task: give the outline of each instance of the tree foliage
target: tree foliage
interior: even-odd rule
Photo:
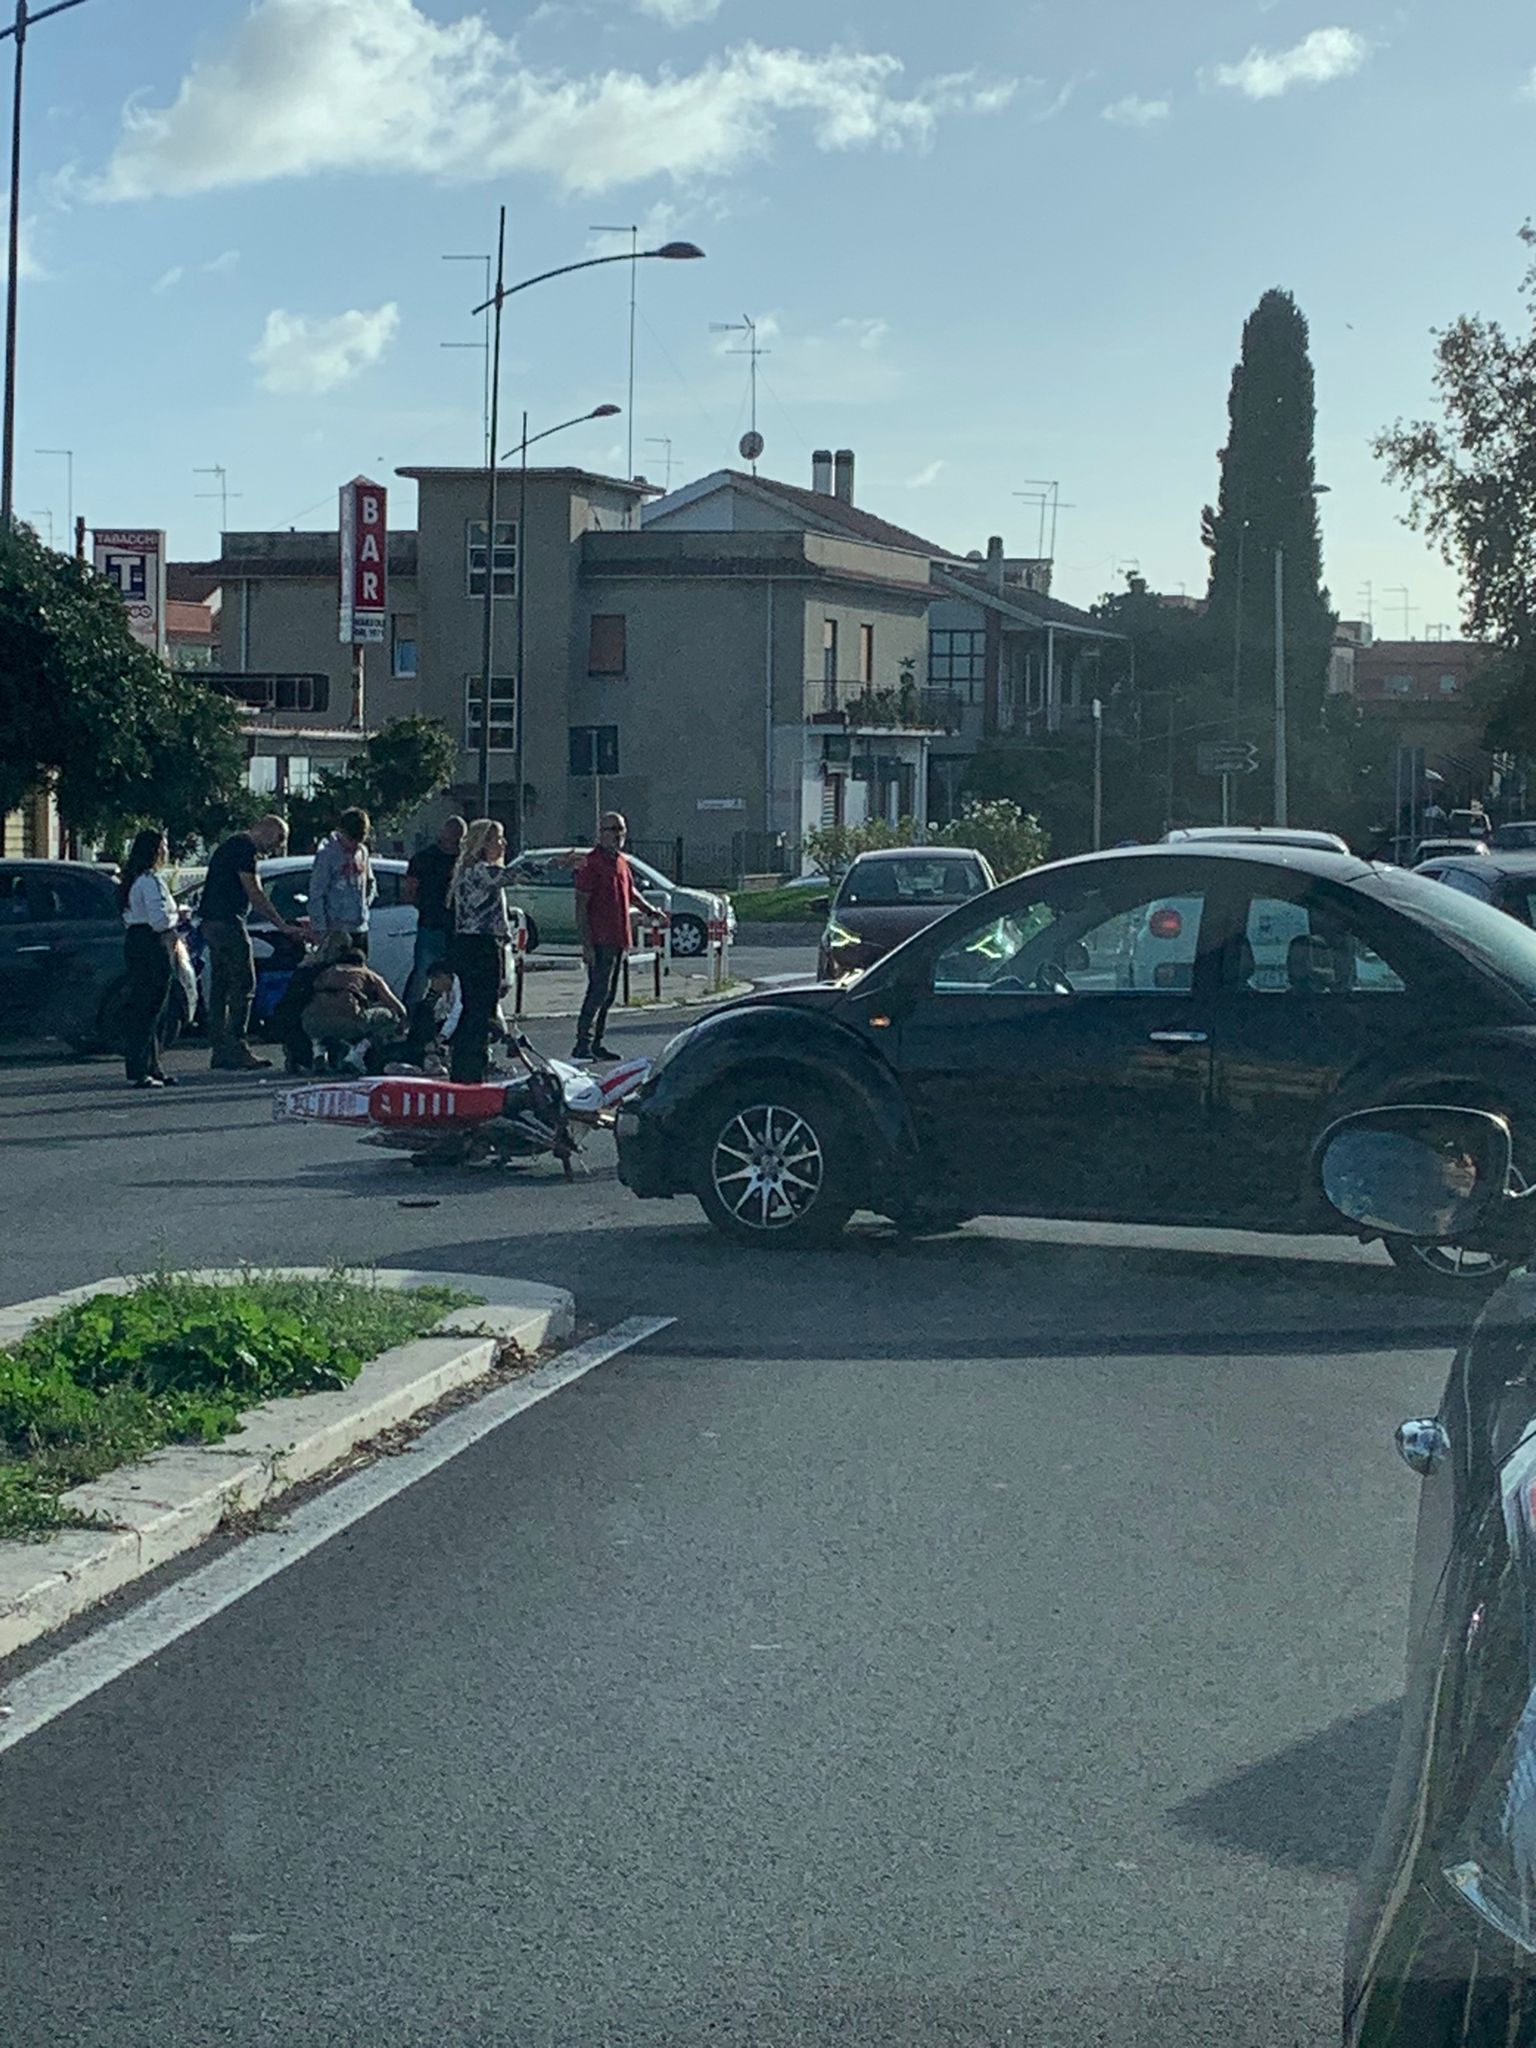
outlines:
[[[964,798],[960,815],[931,835],[934,844],[973,848],[986,858],[1001,882],[1043,863],[1049,852],[1050,840],[1037,817],[1023,811],[1018,804],[1004,797],[985,798],[972,795]]]
[[[362,744],[343,766],[321,772],[308,795],[291,798],[288,806],[291,840],[297,851],[312,850],[347,807],[367,809],[377,830],[394,830],[455,780],[459,747],[442,722],[415,715],[389,721]]]
[[[1536,229],[1528,223],[1519,231],[1529,256],[1520,289],[1527,332],[1513,333],[1483,316],[1464,316],[1434,335],[1434,380],[1439,417],[1395,425],[1378,435],[1373,448],[1390,476],[1409,496],[1408,523],[1431,539],[1459,579],[1466,632],[1495,645],[1499,654],[1480,696],[1489,716],[1488,742],[1494,748],[1536,753]]]
[[[175,674],[133,639],[118,591],[84,564],[46,548],[30,528],[20,524],[0,537],[0,811],[13,807],[32,789],[51,787],[67,824],[84,837],[110,844],[142,821],[163,824],[176,844],[216,834],[244,812],[244,754],[237,707],[185,676]]]
[[[1232,679],[1239,737],[1255,740],[1267,764],[1270,743],[1264,710],[1269,701],[1275,649],[1274,566],[1277,548],[1284,554],[1284,625],[1291,732],[1301,736],[1321,729],[1334,621],[1322,578],[1321,545],[1315,492],[1315,392],[1307,323],[1290,292],[1266,291],[1246,322],[1229,392],[1227,444],[1221,451],[1218,502],[1202,514],[1202,535],[1211,557],[1206,621],[1211,662]]]

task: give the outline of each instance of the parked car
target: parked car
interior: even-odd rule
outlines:
[[[369,964],[402,996],[411,971],[416,931],[416,910],[402,900],[406,861],[377,857],[373,863],[378,892],[370,913]],[[276,930],[253,912],[248,924],[257,968],[257,990],[252,1006],[252,1023],[266,1023],[305,952],[302,945]],[[308,914],[308,884],[314,856],[284,856],[259,862],[258,875],[263,887],[284,918],[295,923]],[[184,886],[177,894],[177,903],[194,915],[189,941],[205,1007],[208,997],[208,964],[195,918],[203,885],[201,879]]]
[[[112,1043],[123,974],[123,925],[116,894],[116,871],[92,863],[20,858],[0,859],[0,1038],[59,1038],[79,1052],[99,1050]]]
[[[512,898],[523,912],[528,924],[527,950],[543,944],[574,946],[577,942],[574,870],[588,849],[579,847],[528,849],[513,862]],[[708,948],[710,924],[722,925],[734,936],[736,916],[727,896],[682,887],[633,854],[627,854],[641,893],[671,911],[670,946],[674,957],[700,957]]]
[[[1400,1423],[1396,1448],[1421,1482],[1409,1615],[1406,1687],[1396,1768],[1375,1843],[1362,1873],[1347,1938],[1343,2038],[1351,2048],[1526,2048],[1536,2037],[1536,1275],[1522,1264],[1488,1304],[1454,1362],[1437,1413]],[[1338,1125],[1321,1149],[1321,1184],[1347,1223],[1395,1233],[1402,1244],[1447,1230],[1525,1260],[1536,1237],[1536,1204],[1511,1197],[1511,1137],[1504,1122],[1462,1109],[1390,1107]]]
[[[1462,808],[1452,810],[1447,817],[1447,834],[1452,837],[1472,838],[1481,841],[1489,841],[1493,829],[1485,812],[1480,809]]]
[[[996,876],[981,853],[968,849],[911,848],[869,852],[857,857],[841,880],[834,897],[827,900],[828,922],[819,945],[817,973],[820,980],[834,980],[873,965],[901,942],[945,914],[951,908],[996,886]]]
[[[1464,856],[1479,857],[1487,854],[1488,848],[1484,841],[1469,838],[1436,837],[1423,839],[1416,844],[1409,864],[1417,869],[1430,860]]]
[[[720,1231],[748,1244],[827,1242],[860,1207],[918,1226],[986,1212],[1301,1232],[1340,1228],[1312,1180],[1311,1153],[1320,1131],[1346,1109],[1403,1098],[1463,1100],[1510,1114],[1525,1171],[1536,1179],[1536,932],[1422,877],[1321,850],[1209,843],[1131,849],[1048,865],[958,906],[849,984],[776,989],[721,1008],[673,1041],[618,1126],[620,1177],[642,1198],[695,1195]],[[1485,1289],[1506,1266],[1463,1245],[1389,1242],[1405,1272],[1438,1285]],[[1167,906],[1179,908],[1177,933],[1164,921],[1174,974],[1120,980],[1108,963],[1134,957],[1137,938]]]
[[[1536,926],[1536,852],[1515,852],[1500,854],[1479,847],[1475,852],[1431,859],[1415,870],[1479,902],[1492,905],[1530,926]]]
[[[1493,851],[1536,851],[1536,821],[1522,820],[1503,823],[1494,828],[1489,843]]]

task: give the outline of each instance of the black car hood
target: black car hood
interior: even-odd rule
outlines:
[[[834,1012],[846,998],[848,990],[835,983],[817,982],[809,979],[802,985],[757,991],[720,1006],[709,1013],[711,1017],[724,1015],[744,1009],[765,1008],[793,1008],[828,1013]]]

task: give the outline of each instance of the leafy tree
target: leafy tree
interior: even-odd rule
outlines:
[[[152,818],[183,844],[210,823],[221,824],[240,803],[245,761],[237,707],[172,672],[133,640],[118,592],[87,566],[44,547],[30,527],[20,524],[0,536],[0,810],[11,808],[31,789],[52,787],[67,825],[87,838],[112,841],[135,823]]]
[[[1378,436],[1373,446],[1388,475],[1409,493],[1408,524],[1428,535],[1460,580],[1465,629],[1472,637],[1492,642],[1499,652],[1479,695],[1489,717],[1488,742],[1493,749],[1536,753],[1536,230],[1528,222],[1519,232],[1529,256],[1520,288],[1527,332],[1510,334],[1498,321],[1466,315],[1435,334],[1434,384],[1440,406],[1438,419],[1397,424]]]
[[[1218,503],[1203,512],[1202,534],[1211,556],[1207,617],[1210,657],[1229,678],[1235,674],[1233,734],[1258,742],[1262,762],[1249,805],[1267,813],[1272,763],[1269,708],[1274,664],[1274,561],[1277,548],[1284,550],[1284,625],[1291,735],[1303,744],[1322,728],[1334,617],[1321,578],[1321,547],[1315,494],[1315,395],[1307,323],[1288,291],[1266,291],[1244,326],[1240,357],[1230,382],[1228,442],[1222,451]],[[1291,779],[1303,804],[1317,799],[1294,771]]]
[[[1023,812],[1016,803],[1006,798],[965,797],[960,815],[932,835],[933,843],[973,848],[986,858],[1001,882],[1043,863],[1049,851],[1049,839],[1038,818]]]
[[[309,794],[289,799],[288,812],[292,842],[297,850],[311,850],[334,825],[339,812],[354,806],[367,809],[377,829],[396,829],[433,797],[452,784],[457,770],[458,746],[442,722],[415,715],[389,721],[358,748],[343,766],[320,773]]]

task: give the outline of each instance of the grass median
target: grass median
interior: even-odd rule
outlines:
[[[153,1276],[127,1294],[100,1294],[49,1317],[18,1343],[0,1349],[0,1539],[30,1539],[82,1522],[59,1498],[71,1488],[171,1444],[215,1444],[238,1430],[242,1413],[273,1398],[334,1390],[349,1384],[373,1357],[428,1332],[449,1310],[470,1305],[473,1298],[443,1286],[393,1291],[360,1276],[339,1272],[300,1280],[252,1273],[225,1285],[172,1274]]]

